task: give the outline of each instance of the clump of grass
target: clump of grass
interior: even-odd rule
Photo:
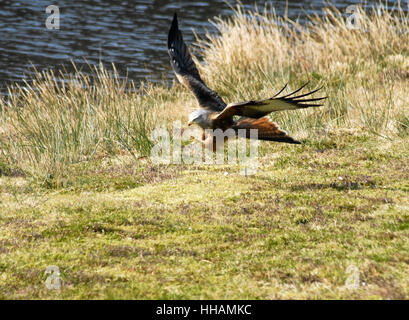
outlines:
[[[407,92],[409,81],[409,19],[400,6],[393,11],[384,6],[359,11],[359,28],[352,29],[342,12],[330,5],[325,9],[322,16],[314,15],[306,18],[306,25],[275,14],[274,8],[266,6],[263,12],[257,11],[245,11],[239,4],[231,18],[218,18],[213,22],[219,34],[207,34],[206,39],[198,39],[198,46],[203,53],[202,74],[215,89],[227,96],[228,101],[270,97],[288,81],[292,90],[309,80],[312,86],[323,86],[329,98],[325,107],[318,109],[274,114],[274,118],[292,132],[303,133],[307,137],[314,128],[333,130],[348,128],[357,131],[363,130],[392,137],[401,129],[399,120],[409,114],[409,96]]]
[[[17,86],[9,89],[9,96],[1,100],[1,133],[0,140],[2,161],[21,168],[29,172],[40,171],[50,174],[55,174],[70,164],[118,154],[128,153],[136,157],[148,155],[151,146],[150,133],[161,121],[160,114],[156,111],[172,100],[167,87],[141,83],[137,89],[135,84],[119,77],[114,66],[112,72],[108,72],[103,66],[94,67],[91,76],[78,71],[73,75],[61,73],[58,78],[52,71],[38,73],[35,79],[24,87]],[[173,98],[177,96],[174,91]]]

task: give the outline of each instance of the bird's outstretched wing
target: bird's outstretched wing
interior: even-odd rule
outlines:
[[[193,92],[197,99],[201,108],[219,112],[223,110],[226,106],[225,102],[220,98],[218,94],[206,86],[206,85],[201,78],[199,73],[186,45],[183,40],[182,34],[178,27],[178,22],[176,13],[175,12],[171,27],[169,31],[168,40],[168,52],[170,56],[171,64],[179,81]]]
[[[312,91],[301,95],[295,96],[295,94],[303,89],[308,83],[306,83],[298,89],[291,93],[280,97],[277,96],[286,88],[287,84],[274,96],[265,100],[254,101],[254,100],[245,102],[229,104],[217,117],[216,120],[222,120],[236,115],[254,118],[260,118],[265,116],[272,112],[284,110],[290,110],[322,106],[319,101],[326,99],[328,97],[314,98],[304,98],[320,90],[321,88]]]
[[[257,129],[258,135],[257,139],[271,141],[282,142],[294,144],[302,144],[298,141],[289,136],[286,132],[280,129],[277,124],[273,122],[267,117],[258,119],[243,117],[234,124],[232,128],[239,133],[238,129],[244,129],[246,134],[246,138],[252,138],[250,134],[250,129]]]

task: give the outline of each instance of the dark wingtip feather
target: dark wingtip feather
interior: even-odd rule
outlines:
[[[311,95],[317,92],[322,89],[324,88],[322,87],[319,88],[304,94],[293,97],[290,98],[295,101],[299,101],[300,100],[296,100],[294,99],[299,99],[309,95]]]
[[[172,27],[176,27],[174,28],[178,29],[178,23],[177,14],[175,11],[172,22]]]
[[[284,87],[277,93],[271,98],[273,98],[277,97],[279,94],[285,90],[288,84],[287,82]]]
[[[298,89],[294,91],[289,94],[288,94],[284,96],[279,98],[286,98],[291,96],[300,91],[309,84],[309,81],[307,82],[299,88]]]
[[[294,97],[295,93],[297,93],[306,86],[309,82],[307,82],[298,89],[291,93],[281,97],[277,98],[278,99],[282,99],[289,102],[294,104],[299,108],[319,107],[323,105],[324,104],[318,103],[308,103],[311,102],[316,102],[324,100],[328,98],[329,97],[311,98],[311,97],[303,99],[302,98],[309,96],[317,92],[322,89],[323,89],[323,86],[316,89],[307,93],[295,96]]]
[[[303,99],[295,100],[295,98],[292,100],[298,103],[309,102],[318,101],[323,100],[328,98],[326,97],[321,97],[319,98],[315,98]]]
[[[287,137],[290,139],[286,139],[285,141],[282,141],[288,143],[293,144],[302,144],[301,142],[290,137]]]
[[[173,13],[172,28],[174,25],[174,27],[178,28],[178,13],[177,15],[176,10],[174,14]]]
[[[179,30],[178,25],[177,13],[175,11],[173,18],[171,26],[169,30],[168,37],[168,49],[170,49],[172,44],[177,36]]]

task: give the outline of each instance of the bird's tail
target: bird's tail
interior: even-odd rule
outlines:
[[[280,129],[276,123],[272,122],[269,118],[265,117],[257,119],[248,118],[242,117],[244,118],[239,119],[233,127],[234,130],[240,134],[240,129],[245,129],[246,138],[256,138],[251,135],[251,129],[256,129],[258,134],[257,139],[262,140],[280,142],[294,144],[302,144],[298,141],[289,136],[286,132]]]

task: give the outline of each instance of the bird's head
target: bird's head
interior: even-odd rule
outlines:
[[[202,109],[200,109],[192,112],[189,116],[188,125],[196,124],[203,128],[206,128],[208,125],[208,117],[210,112],[206,110]]]

